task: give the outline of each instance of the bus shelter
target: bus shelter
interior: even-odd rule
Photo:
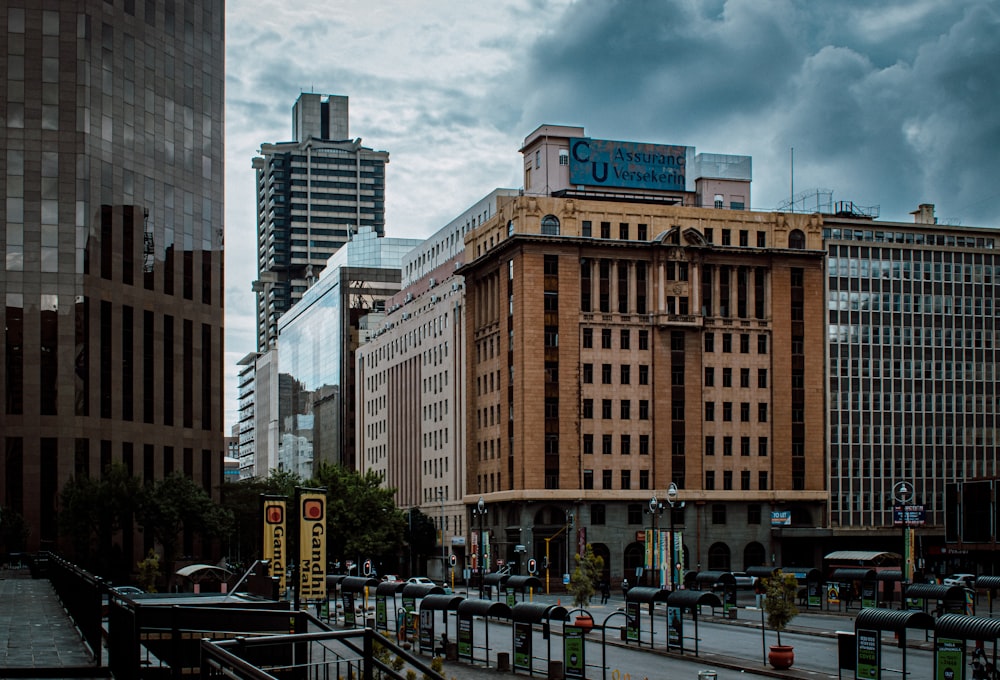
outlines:
[[[885,569],[876,572],[876,580],[878,584],[877,601],[876,607],[884,603],[888,607],[896,598],[896,593],[898,590],[900,597],[900,608],[903,608],[902,594],[903,580],[903,575],[902,570],[892,569]]]
[[[503,587],[516,598],[517,593],[521,595],[521,602],[524,602],[525,594],[529,594],[529,599],[533,592],[540,592],[542,588],[542,582],[539,577],[528,575],[515,575],[509,576],[503,584]],[[510,602],[508,597],[508,605],[516,606]]]
[[[485,591],[484,595],[486,599],[492,599],[492,590],[495,586],[499,597],[500,590],[509,577],[508,573],[496,572],[492,572],[485,575],[483,579],[483,584]]]
[[[476,662],[476,647],[474,641],[474,619],[478,617],[486,621],[490,618],[511,620],[511,608],[504,603],[481,599],[465,599],[459,603],[457,611],[458,624],[457,639],[457,651],[459,659]],[[490,665],[489,654],[490,647],[489,638],[489,625],[484,625],[485,643],[483,648],[486,666]]]
[[[338,584],[343,606],[345,626],[358,627],[357,615],[359,606],[364,607],[368,589],[376,587],[379,583],[377,579],[366,577],[358,577],[346,576]],[[359,609],[363,616],[364,609]],[[362,627],[365,622],[361,621]]]
[[[823,591],[825,579],[821,570],[811,567],[782,567],[782,573],[792,574],[796,579],[800,587],[798,593],[799,605],[810,609],[814,607],[822,609]]]
[[[834,570],[827,581],[828,599],[828,609],[834,604],[833,597],[834,589],[836,587],[838,611],[843,603],[845,610],[849,611],[853,602],[858,601],[858,608],[875,607],[876,576],[875,569],[861,568],[839,568]]]
[[[650,630],[649,637],[649,644],[652,649],[655,632],[655,603],[666,603],[671,592],[657,587],[632,587],[626,594],[626,643],[635,642],[642,646],[641,623],[641,604],[648,604],[649,626]]]
[[[682,655],[684,654],[683,611],[690,611],[694,626],[695,656],[699,656],[698,614],[702,606],[710,606],[714,609],[723,605],[716,593],[690,590],[678,590],[669,593],[667,600],[668,614],[668,650],[670,646],[671,637],[675,638]],[[675,611],[675,617],[670,615],[671,610]]]
[[[935,623],[935,639],[934,643],[936,663],[940,661],[943,655],[950,653],[956,658],[961,653],[963,665],[965,661],[965,649],[967,641],[972,640],[976,642],[976,648],[985,650],[985,643],[990,642],[992,646],[992,668],[997,669],[997,642],[1000,637],[1000,620],[978,616],[949,613],[941,615]]]
[[[435,611],[443,611],[443,632],[439,649],[442,654],[446,654],[449,641],[448,634],[448,620],[447,611],[457,611],[460,603],[465,599],[461,596],[448,594],[428,594],[421,599],[419,611],[419,649],[421,653],[433,653],[438,649],[435,645],[436,636]]]
[[[735,576],[730,571],[702,571],[697,573],[695,579],[696,585],[698,590],[718,590],[722,592],[722,600],[724,612],[728,614],[731,609],[737,608],[737,588]]]
[[[853,650],[856,664],[866,664],[870,667],[865,669],[863,677],[881,677],[881,631],[891,631],[897,635],[901,650],[902,677],[907,678],[906,643],[906,630],[912,628],[928,631],[935,628],[934,618],[922,611],[895,610],[880,608],[863,608],[856,617]]]
[[[394,581],[388,582],[380,582],[376,588],[375,595],[376,616],[375,617],[375,626],[377,630],[385,631],[389,631],[390,612],[396,612],[396,596],[406,585],[404,582]],[[391,596],[391,607],[388,601]]]
[[[904,594],[906,605],[909,609],[915,609],[927,612],[931,602],[936,603],[929,613],[935,616],[940,616],[944,614],[964,614],[966,602],[965,595],[966,589],[961,586],[949,586],[934,584],[921,584],[910,584],[905,587]]]
[[[987,589],[987,595],[989,611],[989,616],[992,617],[993,602],[996,597],[998,588],[1000,590],[1000,576],[978,576],[975,582],[975,589]]]
[[[541,625],[542,638],[546,643],[546,666],[543,672],[547,673],[552,660],[550,625],[550,621],[568,621],[568,610],[560,605],[551,605],[539,603],[521,602],[511,607],[512,635],[513,667],[515,671],[526,671],[532,675],[537,669],[533,669],[532,662],[535,657],[534,644],[536,625]],[[566,654],[564,645],[564,668],[570,663]],[[585,648],[580,650],[581,656],[585,652]],[[585,661],[585,656],[580,657]]]

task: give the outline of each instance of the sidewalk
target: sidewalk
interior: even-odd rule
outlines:
[[[48,579],[31,579],[28,569],[0,570],[0,677],[31,677],[24,673],[31,669],[37,670],[40,677],[77,677],[96,676],[94,658],[60,602]]]

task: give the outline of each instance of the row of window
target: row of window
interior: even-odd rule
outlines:
[[[733,471],[723,471],[722,476],[722,490],[728,491],[734,490],[733,481],[734,483]],[[752,473],[748,470],[744,470],[740,472],[740,490],[751,490]],[[709,470],[705,472],[705,490],[715,490],[716,486],[716,475],[715,471]],[[757,485],[758,490],[768,490],[768,471],[758,471]]]
[[[950,315],[959,314],[981,316],[985,313],[992,316],[995,303],[991,297],[930,294],[903,292],[898,293],[831,290],[828,297],[828,311],[874,311],[897,312],[919,314],[941,314]]]
[[[622,434],[619,438],[619,453],[622,455],[631,455],[632,451],[632,443],[633,439],[631,434]],[[647,434],[642,434],[638,436],[638,451],[639,455],[649,455],[650,451],[650,436]],[[612,455],[613,451],[613,434],[601,434],[602,454],[607,455]],[[583,454],[594,454],[595,435],[590,433],[583,434]]]
[[[751,368],[739,368],[740,388],[749,388],[751,380]],[[733,387],[733,369],[730,367],[723,367],[721,372],[722,374],[722,387]],[[704,372],[704,387],[715,387],[715,367],[705,367]],[[766,389],[768,385],[767,368],[757,368],[757,388]]]
[[[724,423],[733,421],[733,402],[727,401],[723,401],[721,411],[721,419]],[[704,421],[713,422],[716,418],[716,403],[713,401],[705,401]],[[750,422],[751,416],[751,402],[741,402],[739,406],[740,408],[740,422]],[[757,422],[765,423],[768,419],[768,405],[765,401],[757,404]]]
[[[704,456],[716,456],[716,438],[713,434],[705,437]],[[722,456],[733,456],[733,449],[734,437],[725,435],[722,439]],[[751,438],[743,435],[740,439],[740,456],[747,457],[751,455]],[[757,455],[763,457],[768,455],[768,437],[757,437]]]
[[[628,364],[623,364],[619,366],[619,384],[624,385],[631,384],[632,366]],[[613,365],[609,363],[605,363],[601,365],[601,383],[607,385],[612,384],[613,372]],[[592,384],[594,381],[594,365],[591,363],[584,363],[582,367],[582,382],[586,384]],[[638,365],[638,385],[649,385],[649,366],[644,364]]]
[[[594,399],[586,397],[583,401],[582,419],[594,419]],[[624,399],[620,401],[619,415],[621,419],[626,420],[631,419],[632,415],[631,406],[632,401],[628,399]],[[613,418],[613,400],[609,399],[602,399],[601,406],[601,419],[609,419]],[[638,401],[638,420],[648,420],[650,416],[649,404],[649,400],[643,399]],[[683,420],[683,417],[673,419],[679,420]]]
[[[624,490],[630,490],[632,487],[632,470],[619,470],[619,489]],[[601,489],[612,489],[614,480],[614,471],[609,469],[605,469],[601,471]],[[639,490],[649,490],[651,475],[648,469],[638,470],[638,486]],[[586,468],[583,472],[583,489],[592,491],[595,487],[594,470]]]
[[[751,337],[750,333],[742,333],[737,335],[739,346],[739,352],[745,354],[750,353]],[[733,333],[721,333],[721,349],[722,353],[733,353]],[[704,335],[704,351],[708,353],[715,352],[715,332],[706,332]],[[762,333],[757,335],[757,354],[767,354],[768,348],[768,336]]]
[[[913,245],[937,245],[949,247],[985,248],[990,250],[995,246],[992,238],[966,236],[958,236],[950,234],[934,233],[892,232],[888,231],[823,228],[823,240],[839,240],[894,243]]]
[[[833,357],[830,363],[831,385],[838,385],[837,377],[866,377],[890,379],[947,380],[977,382],[984,380],[993,380],[996,365],[990,357],[983,362],[902,360],[888,358],[884,359],[865,357],[841,358]],[[850,386],[844,384],[843,389],[848,392]],[[950,386],[949,390],[955,390],[957,386]],[[968,389],[974,389],[969,384]],[[861,389],[859,384],[856,389]]]
[[[619,341],[618,345],[618,349],[627,350],[631,349],[631,339],[632,329],[620,329],[618,336]],[[594,345],[594,328],[584,327],[582,330],[582,347],[585,349],[593,349]],[[638,349],[644,351],[649,350],[649,331],[646,329],[641,329],[637,331],[637,343]],[[600,329],[601,345],[601,349],[612,349],[613,331],[609,328]]]

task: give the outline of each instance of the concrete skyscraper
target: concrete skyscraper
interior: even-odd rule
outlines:
[[[68,2],[8,0],[0,13],[0,71],[5,75],[0,107],[0,212],[6,220],[0,243],[6,257],[0,271],[3,373],[1,384],[0,508],[22,514],[30,530],[27,550],[58,545],[59,491],[71,477],[98,477],[115,462],[149,483],[180,471],[217,497],[225,451],[222,412],[223,292],[224,0],[127,1],[83,0]],[[122,564],[130,565],[153,544],[148,531],[143,541],[127,525],[121,535]],[[180,547],[185,553],[198,549],[187,536]]]
[[[293,108],[293,141],[261,144],[260,156],[253,159],[257,193],[258,279],[253,286],[257,294],[258,351],[272,347],[277,337],[279,318],[315,283],[330,257],[363,227],[370,227],[379,237],[385,234],[384,204],[385,166],[389,160],[388,153],[361,146],[361,138],[350,139],[348,131],[348,97],[302,93]]]

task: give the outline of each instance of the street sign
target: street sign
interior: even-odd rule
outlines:
[[[452,553],[449,558],[450,564],[452,567],[456,566],[457,562],[457,558],[456,554]]]
[[[370,559],[364,561],[363,566],[363,572],[366,576],[370,576],[372,572],[372,563]]]
[[[537,569],[537,561],[533,558],[528,559],[528,571],[531,575],[535,573]]]

